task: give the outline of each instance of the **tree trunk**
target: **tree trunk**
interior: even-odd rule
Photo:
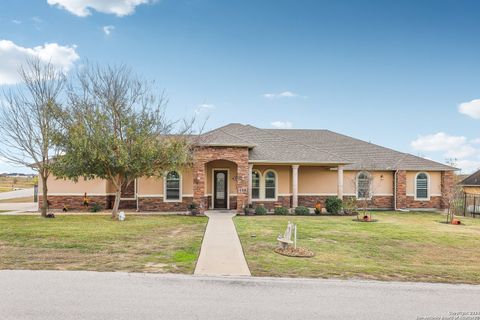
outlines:
[[[41,176],[42,184],[42,202],[41,215],[42,217],[46,217],[48,208],[48,191],[47,182],[48,176],[42,174]]]
[[[115,194],[115,198],[114,205],[113,205],[111,218],[114,219],[117,217],[118,213],[119,206],[121,197],[121,185],[119,188],[118,186]]]

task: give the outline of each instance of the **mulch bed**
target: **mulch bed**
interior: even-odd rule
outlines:
[[[314,256],[313,252],[305,248],[297,247],[296,249],[292,246],[290,246],[285,249],[281,248],[276,248],[274,251],[279,254],[290,257],[294,257],[309,258]]]

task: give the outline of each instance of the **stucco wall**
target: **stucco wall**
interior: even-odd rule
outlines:
[[[82,195],[86,192],[90,195],[106,195],[107,191],[107,181],[99,179],[87,180],[80,178],[78,182],[76,183],[71,180],[58,179],[51,175],[48,180],[48,190],[49,194],[75,194]],[[42,183],[43,182],[39,181],[39,193],[43,192],[42,191]]]
[[[277,174],[278,184],[277,191],[279,195],[291,194],[291,181],[292,177],[291,172],[292,171],[291,166],[279,165],[281,166],[273,165],[253,165],[253,169],[260,171],[262,178],[266,171],[270,169],[275,171]]]
[[[429,192],[430,196],[441,196],[441,172],[425,172],[430,176]],[[406,178],[406,190],[407,196],[415,196],[415,176],[421,171],[407,171]]]

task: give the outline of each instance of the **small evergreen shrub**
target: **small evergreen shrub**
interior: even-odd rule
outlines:
[[[310,215],[310,211],[309,208],[308,208],[304,206],[299,206],[295,208],[295,214],[298,215]]]
[[[341,211],[342,207],[342,200],[338,198],[334,197],[331,197],[327,198],[325,203],[326,209],[329,213],[336,214],[337,214]]]
[[[255,209],[255,214],[258,215],[266,215],[267,213],[267,209],[263,206],[257,206]]]
[[[99,212],[103,209],[102,206],[97,203],[95,203],[91,206],[90,211],[96,213],[94,212]]]
[[[274,214],[277,215],[288,215],[289,213],[289,209],[285,207],[276,207],[274,210]]]

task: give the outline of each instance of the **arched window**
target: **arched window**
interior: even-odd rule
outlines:
[[[416,175],[415,184],[416,188],[415,195],[416,199],[427,199],[429,198],[428,187],[429,180],[427,174],[422,172],[423,173],[419,173]]]
[[[260,197],[260,181],[261,179],[260,172],[256,170],[253,170],[252,173],[252,185],[252,199],[259,199]]]
[[[276,176],[275,172],[270,170],[265,173],[265,199],[276,199]]]
[[[172,171],[167,174],[165,181],[165,193],[166,195],[165,199],[168,200],[172,201],[176,200],[180,200],[181,191],[180,180],[180,176],[177,171]]]
[[[370,197],[370,181],[371,177],[369,173],[365,172],[360,172],[357,177],[357,198],[360,199],[369,199]]]

